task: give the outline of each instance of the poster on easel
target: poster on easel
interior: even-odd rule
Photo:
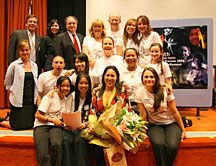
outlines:
[[[205,19],[189,19],[171,20],[167,20],[151,21],[152,28],[160,35],[163,44],[164,54],[164,61],[168,63],[170,67],[172,74],[172,84],[176,98],[177,106],[198,106],[202,107],[206,106],[211,106],[212,102],[212,72],[213,50],[212,46],[213,38],[212,40],[213,32],[213,23],[212,19],[207,18]]]

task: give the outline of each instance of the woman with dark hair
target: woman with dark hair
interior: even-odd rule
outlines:
[[[75,85],[78,74],[84,73],[89,75],[91,79],[92,84],[92,88],[98,85],[100,80],[100,76],[98,75],[94,72],[90,70],[89,72],[89,65],[88,56],[84,53],[82,52],[80,53],[75,54],[73,61],[73,62],[75,73],[72,74],[72,76],[70,76],[71,81],[73,85]]]
[[[152,43],[149,49],[150,54],[151,58],[151,62],[147,65],[147,67],[151,67],[155,69],[159,75],[160,81],[163,85],[164,83],[168,84],[171,88],[172,87],[171,78],[172,76],[171,71],[169,67],[168,63],[164,62],[163,57],[163,53],[164,53],[162,45],[159,43]]]
[[[121,100],[123,101],[122,108],[126,106],[128,103],[128,94],[126,90],[122,87],[122,85],[119,80],[120,75],[117,68],[114,66],[107,66],[104,71],[103,73],[102,80],[102,85],[101,89],[98,89],[93,96],[92,102],[92,106],[90,110],[89,121],[89,127],[88,132],[90,133],[94,133],[93,130],[95,123],[102,113],[106,111],[118,101]],[[96,166],[106,166],[103,153],[103,147],[96,145],[90,145],[92,152],[93,156],[92,156],[96,164]]]
[[[162,42],[158,33],[153,31],[150,25],[150,22],[148,17],[144,15],[140,15],[137,19],[137,26],[140,33],[139,40],[139,55],[140,53],[139,64],[142,65],[140,66],[149,64],[151,60],[151,56],[149,54],[149,49],[151,44],[154,43],[160,43],[162,46]]]
[[[11,112],[10,113],[9,123],[8,125],[5,121],[5,126],[10,128],[10,127],[14,130],[19,130],[32,129],[34,124],[34,119],[35,119],[34,115],[37,110],[36,102],[38,93],[38,87],[37,83],[38,73],[38,69],[37,64],[32,61],[29,59],[30,51],[30,46],[28,40],[22,40],[18,42],[17,50],[17,57],[20,57],[16,61],[12,62],[8,67],[5,77],[4,84],[6,88],[10,93],[9,98],[10,104],[10,108]]]
[[[135,94],[136,90],[142,86],[141,75],[143,71],[143,67],[142,69],[137,63],[139,58],[139,54],[137,50],[134,48],[126,48],[126,49],[124,52],[124,59],[127,64],[120,72],[120,80],[123,81],[123,85],[126,89],[128,93],[132,109],[136,112],[138,112],[138,111],[135,100]]]
[[[39,166],[46,165],[54,165],[58,166],[61,165],[62,159],[63,150],[62,145],[62,129],[64,126],[64,122],[62,121],[62,117],[61,113],[63,112],[67,112],[72,109],[72,104],[70,104],[72,99],[71,95],[69,94],[73,91],[72,85],[70,79],[66,76],[63,76],[59,77],[56,84],[57,88],[57,92],[54,92],[55,94],[53,98],[48,97],[47,95],[43,97],[41,102],[35,115],[34,134],[34,140],[36,147],[37,158],[38,164]],[[50,161],[49,150],[49,144],[51,144],[51,159]]]
[[[122,37],[117,40],[116,47],[117,55],[123,56],[124,50],[127,48],[136,48],[138,51],[138,43],[139,43],[138,39],[137,22],[135,19],[129,19],[126,23],[124,29],[123,37]]]
[[[181,139],[182,142],[185,137],[186,139],[186,135],[183,123],[180,115],[176,107],[174,97],[172,93],[168,94],[166,89],[161,85],[158,73],[156,72],[154,68],[148,67],[143,71],[142,76],[142,82],[144,86],[136,91],[136,98],[135,100],[140,111],[140,115],[144,121],[148,120],[149,124],[147,133],[152,144],[156,163],[157,166],[172,166],[176,156],[178,146]]]
[[[76,81],[75,90],[72,94],[74,100],[72,102],[74,105],[74,112],[77,111],[81,111],[81,116],[82,122],[81,126],[76,129],[78,130],[68,130],[68,129],[63,131],[63,160],[62,165],[74,165],[85,166],[89,166],[91,165],[90,161],[90,157],[87,140],[84,139],[80,137],[81,131],[83,129],[87,127],[88,123],[88,119],[89,111],[91,103],[92,96],[91,93],[91,80],[89,76],[85,73],[82,73],[77,76]]]
[[[62,27],[60,23],[57,19],[53,19],[48,23],[47,30],[47,35],[43,38],[41,40],[40,51],[41,55],[44,60],[44,70],[47,71],[52,70],[52,62],[55,55],[55,47],[56,43],[55,42],[56,36],[62,32],[63,32]]]

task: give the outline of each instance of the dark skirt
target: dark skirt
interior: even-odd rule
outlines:
[[[13,130],[19,130],[32,129],[34,124],[35,117],[35,113],[37,109],[37,107],[38,106],[34,105],[34,83],[33,74],[30,72],[25,72],[24,86],[23,99],[23,107],[17,107],[13,106],[10,102],[10,110],[11,108],[9,123],[10,121],[10,125]]]

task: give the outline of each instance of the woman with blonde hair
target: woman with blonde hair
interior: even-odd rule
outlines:
[[[36,104],[37,96],[38,92],[37,85],[38,69],[37,64],[30,60],[29,57],[31,49],[28,40],[22,40],[18,42],[17,51],[18,49],[17,54],[19,57],[16,61],[12,62],[8,67],[5,77],[4,84],[6,88],[10,93],[9,97],[10,105],[10,111],[11,109],[9,123],[11,128],[14,130],[21,130],[34,128],[33,127],[35,117],[34,115],[37,109]]]
[[[90,35],[85,37],[83,43],[82,49],[84,53],[88,56],[90,64],[90,70],[92,70],[97,59],[98,59],[103,56],[102,41],[105,36],[106,36],[106,32],[105,27],[103,21],[99,19],[95,19],[92,23],[89,29],[89,33]]]

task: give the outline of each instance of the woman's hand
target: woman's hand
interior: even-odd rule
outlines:
[[[93,128],[94,129],[95,122],[89,122],[89,126],[88,131],[89,133],[94,134]]]
[[[148,67],[144,64],[140,64],[140,66],[144,69],[146,69]]]
[[[171,87],[169,84],[163,83],[165,84],[161,84],[166,88],[166,90],[169,95],[173,93],[172,85]]]
[[[183,138],[184,139],[188,138],[185,131],[186,130],[182,131],[181,142],[183,142]]]
[[[73,69],[72,69],[70,70],[65,71],[64,75],[69,77],[70,76],[76,71]]]
[[[72,130],[71,129],[71,127],[69,126],[64,125],[64,129],[68,131]]]
[[[53,122],[56,126],[60,127],[64,127],[64,122],[60,121],[62,120],[58,118],[53,118]]]
[[[48,98],[54,98],[55,94],[54,92],[56,91],[52,90],[47,93]]]
[[[81,130],[87,127],[87,123],[82,123],[77,129],[77,130]]]

